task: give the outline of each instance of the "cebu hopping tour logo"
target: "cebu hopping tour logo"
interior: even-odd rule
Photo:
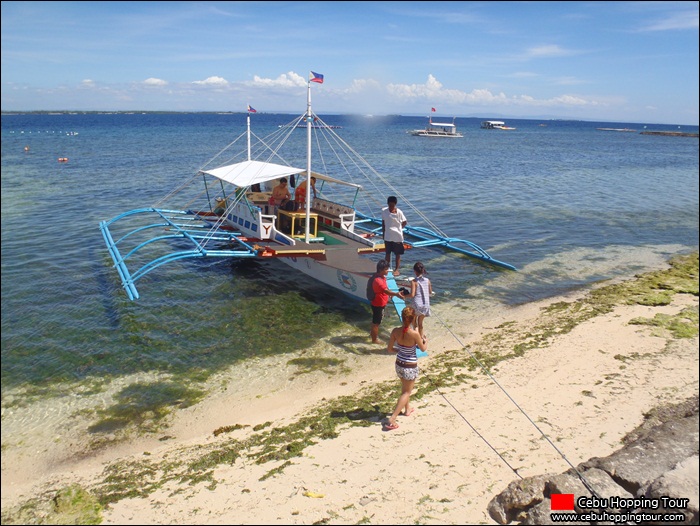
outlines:
[[[628,498],[616,496],[605,498],[582,496],[576,499],[574,494],[551,494],[551,508],[550,517],[553,523],[578,522],[589,522],[593,523],[601,521],[617,524],[662,523],[683,523],[687,518],[683,511],[688,508],[689,498],[673,498],[666,496],[655,498],[638,497]]]

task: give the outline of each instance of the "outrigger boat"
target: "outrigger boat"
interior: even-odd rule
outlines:
[[[153,206],[124,212],[109,220],[100,222],[100,228],[127,296],[132,300],[139,299],[136,283],[162,265],[184,259],[206,257],[275,259],[358,300],[366,302],[366,285],[384,251],[380,212],[385,203],[377,202],[373,196],[397,195],[404,211],[411,209],[411,220],[421,218],[424,226],[408,225],[405,230],[405,248],[410,249],[441,247],[498,267],[515,270],[512,265],[497,260],[472,242],[446,236],[396,190],[328,126],[313,127],[323,122],[311,110],[311,80],[307,92],[307,110],[287,126],[278,129],[261,140],[251,130],[251,117],[248,111],[246,130],[189,180]],[[286,210],[271,203],[271,189],[282,177],[300,182],[315,176],[318,195],[313,197],[310,185],[306,185],[305,207],[298,210]],[[312,144],[319,145],[323,142],[336,152],[353,160],[334,160],[327,157],[314,156],[323,166],[323,171],[311,171]],[[296,146],[296,156],[291,163],[283,159],[281,147],[286,143]],[[294,134],[296,124],[306,123],[306,149],[302,136]],[[370,180],[372,192],[365,192],[359,181]],[[391,194],[377,188],[378,180],[390,188]],[[362,198],[367,209],[376,211],[363,213],[359,205]],[[388,281],[393,290],[399,289],[391,274]],[[214,162],[233,152],[229,160]],[[348,171],[346,176],[335,175],[342,170]],[[398,310],[404,302],[398,301],[394,304]],[[312,143],[312,131],[317,135]],[[180,207],[170,205],[174,200]]]
[[[441,137],[460,138],[464,135],[457,131],[454,117],[451,123],[441,122],[433,122],[431,116],[428,123],[424,129],[418,129],[410,131],[409,133],[414,136],[427,137]]]

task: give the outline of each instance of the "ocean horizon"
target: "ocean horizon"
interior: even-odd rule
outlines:
[[[324,117],[372,117],[425,118],[433,117],[438,118],[474,119],[481,121],[486,120],[525,121],[553,121],[610,124],[623,124],[619,121],[602,121],[598,119],[588,119],[542,115],[536,115],[515,117],[502,114],[453,114],[433,113],[429,114],[419,113],[390,113],[386,114],[378,113],[369,114],[360,112],[322,112]],[[87,115],[91,114],[104,115],[120,114],[129,115],[146,114],[161,115],[194,114],[225,115],[245,115],[251,112],[244,111],[224,110],[217,111],[207,110],[69,110],[0,110],[0,115]],[[673,126],[681,126],[691,132],[697,132],[700,124],[680,123],[682,122],[667,123],[651,121],[630,121],[623,123],[627,125],[632,124],[639,126],[658,126],[662,127]],[[257,110],[252,114],[259,115],[296,115],[299,113],[292,110],[273,110],[267,111]]]

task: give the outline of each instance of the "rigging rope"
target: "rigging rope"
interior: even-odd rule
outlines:
[[[330,137],[353,163],[375,190],[375,194],[382,194],[382,191],[375,182],[375,179],[380,181],[396,195],[414,214],[418,216],[434,231],[444,237],[447,237],[445,233],[424,214],[404,195],[383,176],[376,171],[367,161],[331,128],[317,116],[313,115],[322,123],[320,129],[326,139],[327,144],[331,145]],[[377,203],[378,208],[384,207],[386,203]],[[346,169],[347,175],[352,179],[351,171]],[[371,211],[368,215],[372,217],[377,217]],[[373,208],[370,210],[377,210],[377,208]],[[336,155],[340,161],[340,156]]]
[[[317,152],[325,172],[330,175],[326,161],[322,154],[320,135],[322,135],[326,143],[335,154],[339,164],[345,171],[345,178],[356,184],[348,163],[352,165],[370,184],[374,192],[365,191],[361,194],[367,205],[369,200],[374,203],[374,207],[366,206],[370,212],[368,216],[376,218],[376,213],[385,205],[375,197],[383,194],[376,181],[380,182],[401,200],[402,204],[423,220],[431,229],[444,237],[448,237],[404,195],[379,173],[356,151],[317,115],[313,114],[314,122],[321,123],[312,127],[316,140]],[[251,158],[255,158],[252,151],[254,147],[257,155],[262,156],[263,152],[268,152],[267,162],[273,159],[280,159],[285,165],[290,166],[278,153],[307,114],[303,114],[286,125],[281,126],[263,139],[251,133],[257,142],[251,145]],[[581,474],[551,440],[498,382],[483,364],[445,323],[439,316],[435,316],[439,322],[469,354],[491,380],[508,398],[574,471],[585,486],[594,496],[598,496]],[[237,143],[243,137],[248,136],[246,131],[230,143],[180,186],[158,201],[156,205],[161,204],[185,188],[209,166]],[[426,376],[437,392],[467,424],[501,459],[518,477],[523,478],[491,444],[487,441],[447,398],[429,376]],[[206,245],[236,204],[243,200],[244,192],[239,192],[232,201],[228,201],[225,213],[218,217],[200,245]],[[340,151],[347,156],[348,164],[342,160]],[[239,156],[248,149],[240,151],[232,157]],[[223,190],[215,196],[223,195]]]
[[[564,454],[541,429],[501,385],[489,371],[487,367],[482,363],[438,315],[433,314],[434,308],[431,317],[435,317],[442,327],[448,331],[452,336],[479,366],[489,378],[506,396],[513,404],[525,417],[577,475],[583,484],[591,493],[595,497],[600,498],[600,495],[592,488],[590,484]],[[512,467],[494,447],[480,434],[476,430],[439,389],[439,388],[426,373],[426,375],[431,384],[435,386],[437,391],[442,397],[470,427],[503,461],[521,480],[523,478],[516,469]]]

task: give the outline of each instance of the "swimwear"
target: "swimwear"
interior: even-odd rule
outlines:
[[[417,366],[412,368],[406,368],[399,366],[397,363],[395,366],[395,370],[399,378],[409,381],[414,381],[418,379],[419,373],[419,369]]]
[[[429,287],[430,281],[422,275],[415,279],[416,287],[416,295],[413,300],[413,307],[417,313],[426,317],[430,316],[430,304]]]
[[[395,367],[396,372],[399,377],[406,380],[416,380],[419,375],[419,370],[417,360],[416,345],[408,347],[396,342],[395,345],[395,349],[397,349],[397,357]]]
[[[376,325],[380,325],[382,321],[385,307],[381,307],[372,305],[371,307],[372,309],[372,324]]]

